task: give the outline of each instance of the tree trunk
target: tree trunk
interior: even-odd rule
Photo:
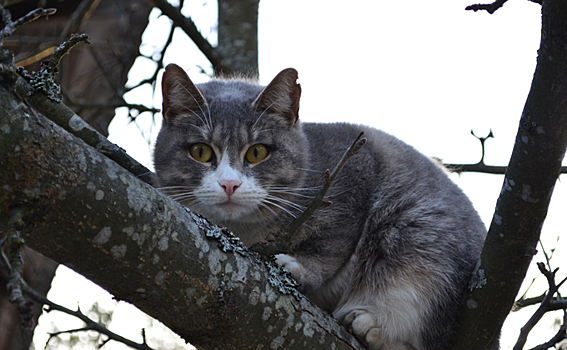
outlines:
[[[467,297],[460,322],[460,331],[452,349],[488,349],[496,338],[513,303],[534,254],[554,187],[559,174],[567,143],[567,44],[567,2],[560,0],[544,0],[542,4],[542,35],[536,69],[530,92],[522,114],[513,152],[481,258],[481,262],[471,283],[472,291]]]
[[[258,78],[258,12],[259,0],[218,0],[218,44],[217,48],[223,57],[223,67],[221,67],[221,72],[236,72],[243,73],[249,76]]]
[[[21,232],[28,246],[60,263],[65,264],[112,293],[119,300],[126,300],[162,322],[187,341],[202,349],[251,349],[255,348],[332,349],[362,349],[355,339],[329,315],[322,312],[288,285],[289,281],[280,272],[240,246],[237,240],[141,181],[95,150],[29,108],[13,93],[13,65],[3,64],[0,79],[0,180],[2,194],[0,198],[0,234],[8,233],[10,216],[14,209],[22,213],[25,226]]]

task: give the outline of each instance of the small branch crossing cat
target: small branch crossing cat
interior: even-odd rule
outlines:
[[[297,280],[302,293],[341,322],[370,349],[392,350],[409,349],[425,350],[448,349],[462,300],[483,245],[486,229],[470,201],[440,166],[405,143],[386,133],[366,126],[343,123],[302,123],[298,116],[301,91],[296,70],[290,68],[282,71],[265,87],[242,79],[215,79],[196,86],[179,66],[171,64],[166,67],[163,79],[163,124],[155,146],[154,161],[158,184],[162,191],[211,221],[232,231],[248,246],[274,237],[302,212],[322,185],[323,171],[336,164],[347,146],[363,131],[368,143],[343,167],[326,196],[334,205],[319,208],[299,230],[308,237],[289,253],[276,255],[276,261]]]

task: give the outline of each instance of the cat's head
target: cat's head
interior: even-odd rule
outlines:
[[[307,145],[298,120],[299,101],[301,92],[297,79],[297,71],[290,68],[279,73],[266,88],[244,80],[214,80],[196,86],[179,66],[171,64],[166,67],[162,82],[163,96],[163,124],[156,143],[154,154],[154,163],[159,185],[165,193],[213,222],[231,229],[268,222],[278,215],[288,216],[298,214],[296,207],[289,202],[302,185],[304,171],[307,161]]]

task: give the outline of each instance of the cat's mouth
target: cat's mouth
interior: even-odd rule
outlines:
[[[248,211],[248,206],[239,203],[229,198],[229,199],[223,202],[219,203],[217,203],[217,207],[224,212],[233,216],[235,216],[243,214]]]

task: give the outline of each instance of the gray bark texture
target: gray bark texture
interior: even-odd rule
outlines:
[[[258,76],[258,12],[259,0],[218,0],[218,49],[224,58],[221,70],[228,72],[237,72],[256,77]]]
[[[485,244],[480,263],[471,282],[471,291],[467,297],[460,322],[461,330],[455,340],[453,349],[489,349],[491,343],[495,340],[512,305],[534,254],[556,181],[559,175],[567,144],[567,2],[560,0],[542,0],[542,33],[537,65],[532,84],[521,118],[512,156],[506,174],[503,186]]]
[[[21,232],[28,246],[50,258],[66,265],[103,287],[118,299],[130,302],[146,313],[158,319],[191,344],[203,349],[252,349],[263,348],[296,349],[362,349],[356,340],[329,315],[321,311],[289,287],[289,280],[273,267],[239,246],[237,240],[141,181],[93,148],[34,111],[14,93],[13,65],[3,63],[0,78],[0,236],[9,232],[9,217],[15,209],[23,213],[24,228]]]

